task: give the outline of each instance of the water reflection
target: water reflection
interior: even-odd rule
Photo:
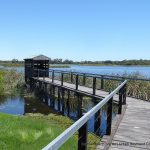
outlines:
[[[57,97],[54,101],[54,106],[56,107],[52,107],[51,104],[52,104],[50,98],[47,99],[47,101],[44,99],[31,98],[22,96],[0,96],[0,112],[16,115],[23,115],[27,113],[41,113],[47,115],[51,113],[61,113],[59,112],[58,111],[58,102]],[[106,122],[107,113],[106,112],[106,108],[104,107],[101,111],[101,122],[100,135],[104,135],[106,130],[107,123]],[[70,105],[70,113],[69,117],[74,120],[76,120],[78,119],[77,114],[77,101],[73,98],[70,100],[73,104]],[[89,98],[90,99],[85,98],[87,99],[83,99],[83,104],[84,110],[88,111],[95,105],[93,101]],[[94,132],[94,115],[88,122],[88,129],[90,132]],[[65,101],[65,106],[64,115],[68,115],[66,100]],[[115,115],[116,110],[114,108],[113,113],[113,118]],[[117,107],[113,107],[115,108]]]

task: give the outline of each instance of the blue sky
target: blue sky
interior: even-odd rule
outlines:
[[[5,60],[16,58],[20,59],[40,54],[44,54],[52,58],[59,58],[77,60],[112,60],[135,59],[150,59],[150,0],[0,0],[0,59]]]

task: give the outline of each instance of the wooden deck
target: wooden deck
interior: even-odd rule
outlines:
[[[143,150],[145,149],[150,150],[150,102],[140,100],[133,98],[127,97],[127,108],[124,116],[114,137],[111,145],[109,149],[112,150]],[[92,96],[92,88],[90,88],[82,86],[78,86],[78,90],[86,93],[90,93]],[[96,90],[96,96],[100,98],[102,97],[106,97],[109,93],[101,90]],[[68,87],[66,88],[76,89],[75,84],[67,83],[68,82],[63,82],[63,86]],[[46,77],[44,81],[43,78],[36,79],[38,78],[34,78],[34,79],[48,83],[52,83],[52,79]],[[54,80],[53,84],[60,85],[61,85],[61,81],[55,80]],[[113,99],[118,100],[118,95],[115,95]]]
[[[82,86],[79,85],[78,87],[78,91],[81,91],[85,93],[90,94],[92,95],[93,91],[93,89],[88,87]],[[110,93],[105,91],[100,90],[96,90],[95,93],[96,96],[100,98],[103,98],[105,97]],[[63,82],[63,86],[69,89],[74,89],[75,90],[76,86],[75,88],[75,84],[69,83],[67,82]],[[43,81],[43,78],[37,78],[39,79],[35,78],[34,79],[48,83],[52,83],[52,79],[48,78],[45,78]],[[61,85],[61,81],[57,80],[54,80],[53,84],[60,85]],[[115,95],[114,98],[114,100],[118,100],[119,96],[118,98],[118,95]]]
[[[127,97],[127,108],[124,116],[114,137],[112,143],[111,148],[110,146],[109,150],[150,150],[150,102],[139,100],[132,98]]]

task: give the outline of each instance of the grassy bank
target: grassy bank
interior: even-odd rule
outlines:
[[[13,116],[0,113],[0,126],[1,124],[0,133],[0,149],[15,150],[26,150],[26,149],[31,150],[35,149],[38,150],[42,149],[45,146],[51,141],[55,138],[69,126],[73,123],[70,119],[67,118],[62,116],[52,115],[45,116],[38,114],[34,115],[30,114],[26,116]],[[65,143],[61,149],[62,150],[70,150],[68,149],[76,150],[77,148],[77,134],[76,134]],[[89,135],[89,141],[93,143],[92,145],[97,142],[98,143],[99,142],[99,138],[90,134]],[[94,147],[89,149],[94,149],[95,145]]]
[[[2,95],[6,95],[14,93],[18,90],[21,90],[23,88],[24,84],[24,79],[23,74],[19,73],[14,70],[0,70],[0,94]]]

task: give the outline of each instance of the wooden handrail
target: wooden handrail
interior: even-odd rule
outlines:
[[[68,74],[72,73],[74,75],[78,74],[80,76],[93,77],[106,79],[111,80],[121,81],[126,80],[136,80],[141,81],[139,80],[144,81],[150,81],[150,79],[138,78],[133,78],[121,76],[105,75],[98,74],[88,73],[75,72],[71,71],[67,71],[59,70],[49,69],[49,72],[55,71],[53,72],[58,73],[62,73],[63,71],[64,74]],[[34,69],[37,70],[44,71],[46,70],[38,69]]]

